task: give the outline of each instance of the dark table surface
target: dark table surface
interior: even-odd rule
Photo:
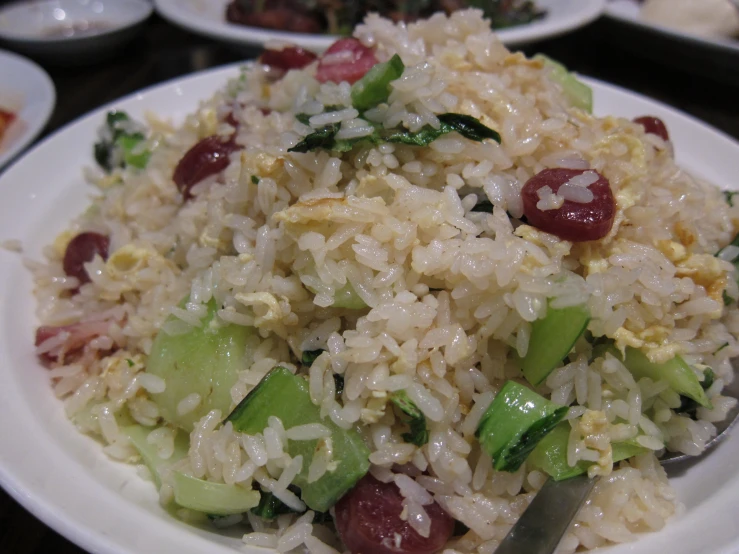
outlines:
[[[542,52],[562,62],[572,70],[637,91],[688,113],[739,139],[739,56],[729,56],[719,51],[707,51],[691,43],[678,44],[637,32],[612,21],[602,19],[589,26],[564,37],[542,42],[524,49],[527,54]],[[46,66],[57,89],[57,106],[42,137],[99,106],[147,86],[204,69],[245,59],[257,53],[233,48],[183,31],[154,16],[148,23],[138,41],[116,57],[98,65],[73,68]],[[36,519],[0,489],[0,554],[84,554],[84,552]]]

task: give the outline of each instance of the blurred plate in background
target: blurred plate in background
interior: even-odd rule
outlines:
[[[54,109],[56,97],[54,85],[47,73],[32,61],[11,52],[0,50],[0,108],[14,114],[15,118],[8,127],[0,141],[0,170],[41,132]]]
[[[674,66],[691,73],[705,76],[721,81],[739,85],[739,40],[726,37],[706,37],[646,21],[640,17],[640,4],[635,0],[610,0],[605,10],[605,20],[610,24],[604,28],[608,39],[626,49],[658,62]]]
[[[41,60],[63,65],[79,65],[102,60],[133,39],[154,10],[148,0],[42,0],[31,2],[17,2],[0,8],[0,40],[13,49]]]
[[[267,41],[276,40],[294,43],[305,48],[319,52],[325,50],[338,38],[332,35],[287,32],[233,24],[226,21],[225,12],[230,0],[154,0],[159,13],[170,22],[196,33],[218,40],[244,46],[263,46]],[[536,6],[547,11],[546,17],[531,23],[499,30],[499,36],[506,45],[511,46],[534,42],[566,33],[589,23],[600,16],[605,7],[606,0],[535,0]]]

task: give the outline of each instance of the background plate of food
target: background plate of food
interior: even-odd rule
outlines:
[[[0,74],[2,78],[0,85],[0,169],[33,140],[41,131],[51,115],[55,104],[55,88],[48,74],[39,66],[26,58],[4,50],[0,50]]]
[[[272,51],[269,69],[255,63],[219,68],[156,86],[94,111],[47,138],[0,178],[0,296],[0,484],[35,515],[88,550],[107,553],[178,552],[304,552],[334,554],[345,550],[330,521],[353,552],[492,552],[545,480],[593,470],[601,481],[561,546],[562,553],[613,545],[613,554],[734,552],[739,544],[735,516],[739,500],[739,435],[733,434],[702,462],[668,481],[655,458],[665,447],[698,454],[735,401],[721,394],[738,351],[736,211],[730,191],[736,189],[737,142],[684,114],[623,89],[573,76],[550,60],[509,53],[474,11],[454,13],[448,28],[430,20],[420,43],[387,20],[373,17],[339,48],[316,59]]]
[[[736,3],[728,0],[609,0],[604,14],[611,25],[605,28],[611,39],[620,43],[623,48],[633,50],[644,56],[682,69],[692,73],[698,73],[719,81],[728,81],[734,84],[739,83],[739,74],[736,69],[739,58],[739,10]]]
[[[487,10],[503,42],[509,46],[533,42],[565,33],[591,22],[599,16],[605,7],[605,0],[496,0],[489,2],[470,0],[399,2],[392,0],[385,2],[363,2],[284,0],[262,2],[251,0],[155,0],[156,9],[166,19],[193,32],[231,43],[252,46],[261,46],[270,41],[290,42],[317,51],[325,50],[335,39],[360,22],[365,13],[374,12],[400,20],[411,21],[419,17],[425,17],[437,11],[449,11],[466,7],[479,7]]]

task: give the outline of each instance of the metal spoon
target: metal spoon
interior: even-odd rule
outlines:
[[[597,480],[584,475],[561,481],[548,480],[496,550],[494,554],[552,554],[555,550],[580,508],[591,492]],[[697,456],[674,453],[667,453],[660,459],[660,463],[673,469],[686,470],[687,466],[695,464],[707,453],[728,436],[730,430],[739,419],[739,402],[727,415],[724,421],[716,423],[717,436],[710,441],[701,455]],[[722,391],[723,395],[739,398],[739,373],[733,382]]]

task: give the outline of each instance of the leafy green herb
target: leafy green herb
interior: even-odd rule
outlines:
[[[340,125],[335,123],[327,125],[306,136],[302,141],[287,151],[304,153],[319,149],[323,149],[338,152],[347,152],[353,149],[357,144],[378,144],[384,142],[405,144],[419,146],[426,146],[441,136],[451,132],[457,132],[467,139],[480,142],[486,139],[492,139],[500,143],[501,138],[498,132],[484,125],[475,118],[464,114],[447,113],[437,116],[440,122],[440,128],[436,129],[427,125],[414,133],[402,127],[388,130],[377,128],[372,134],[354,139],[336,139],[336,135],[340,129]]]
[[[333,377],[335,385],[336,395],[339,396],[343,393],[345,383],[344,378],[341,374],[333,373]]]
[[[738,193],[739,195],[739,191],[724,191],[724,196],[727,203],[732,207],[734,206],[734,201],[733,199]]]
[[[142,148],[141,143],[145,140],[144,127],[130,118],[126,112],[120,111],[112,111],[107,114],[105,123],[98,132],[100,140],[94,144],[93,152],[96,161],[103,169],[109,172],[116,168],[129,166],[141,169],[147,165],[151,152]]]
[[[289,513],[294,513],[296,512],[281,501],[271,493],[262,491],[259,504],[255,507],[251,509],[252,513],[267,520],[271,520],[279,515]]]
[[[301,123],[305,125],[309,125],[310,115],[305,113],[300,113],[295,116],[297,120]]]
[[[714,355],[716,354],[725,348],[729,346],[729,343],[727,342],[725,343],[724,343],[713,353]]]
[[[471,212],[476,212],[493,213],[494,206],[489,200],[484,200],[477,203],[471,210]]]
[[[353,107],[361,112],[367,110],[387,101],[390,93],[390,83],[400,77],[404,71],[405,67],[400,57],[396,53],[391,59],[386,62],[376,64],[358,81],[352,86],[351,95]]]
[[[127,358],[126,361],[129,367],[133,367],[135,364],[133,360],[129,358]]]
[[[260,179],[258,176],[254,175],[252,175],[251,178],[251,182],[256,185],[258,185],[260,181]]]
[[[410,428],[409,432],[402,435],[402,438],[407,442],[421,447],[429,441],[429,434],[424,415],[408,396],[404,390],[391,393],[390,398],[394,405],[410,418],[406,422]]]
[[[307,367],[310,367],[313,363],[325,350],[321,349],[310,351],[303,351],[301,359],[301,364]]]

